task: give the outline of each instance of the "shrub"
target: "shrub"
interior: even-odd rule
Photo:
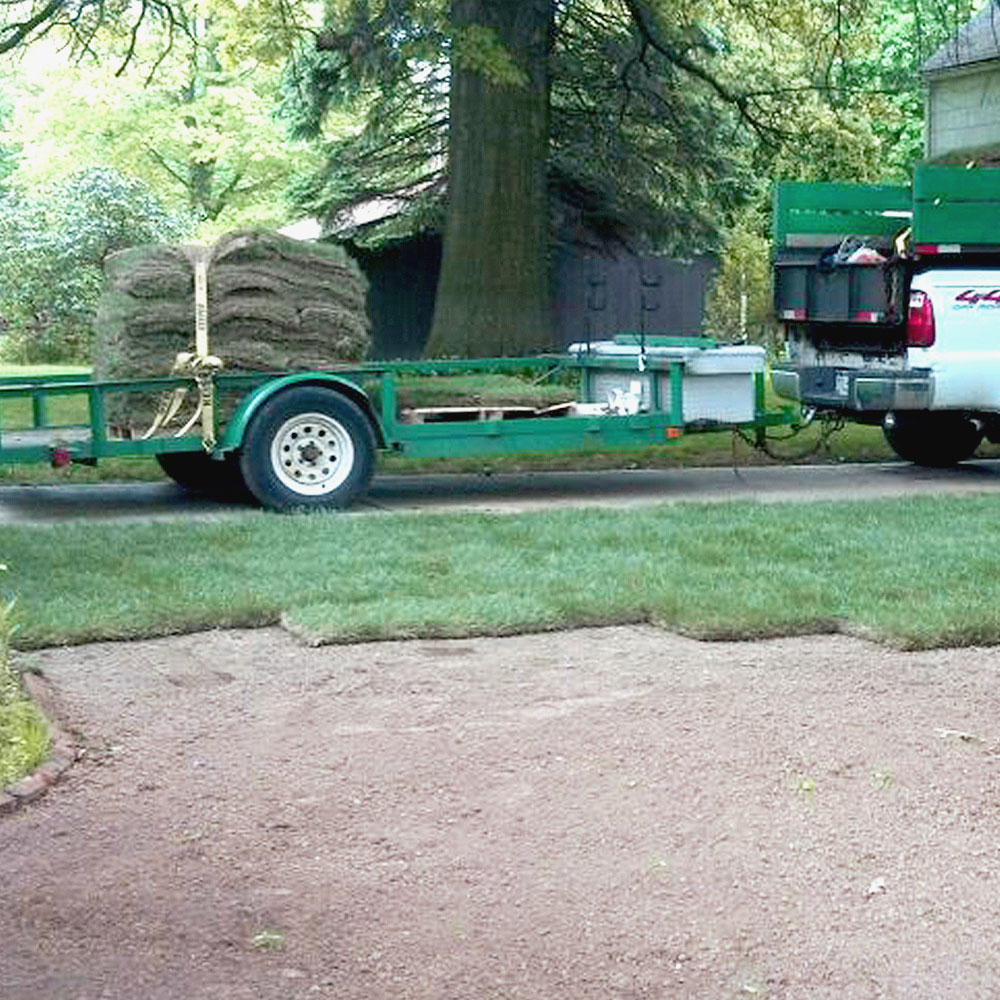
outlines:
[[[146,243],[183,238],[185,222],[165,211],[145,185],[110,168],[89,168],[31,197],[14,191],[0,194],[0,359],[23,363],[43,363],[88,359],[96,303],[103,283],[102,262],[109,253]]]
[[[0,789],[4,788],[35,768],[48,754],[50,742],[47,724],[35,705],[23,696],[17,675],[12,668],[9,658],[10,640],[14,627],[12,619],[13,600],[0,602]],[[0,571],[6,568],[0,565]]]

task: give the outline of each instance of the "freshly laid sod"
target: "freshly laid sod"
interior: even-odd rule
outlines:
[[[679,505],[628,511],[566,510],[508,516],[338,514],[284,517],[252,512],[214,522],[103,526],[8,527],[0,538],[0,555],[10,568],[3,585],[19,595],[20,629],[15,639],[22,647],[157,635],[222,626],[252,626],[281,622],[310,642],[336,642],[403,637],[490,634],[650,621],[706,638],[743,638],[843,629],[911,648],[1000,642],[1000,551],[988,541],[1000,535],[1000,505],[995,497],[906,499],[859,503]]]

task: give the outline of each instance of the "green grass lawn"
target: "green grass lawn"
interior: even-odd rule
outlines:
[[[56,375],[89,375],[91,368],[86,365],[56,364],[18,365],[5,363],[0,363],[0,378],[9,377],[44,377]]]
[[[402,637],[509,633],[611,623],[649,622],[708,638],[744,638],[839,629],[870,635],[905,648],[1000,642],[1000,549],[985,542],[1000,533],[1000,505],[994,497],[954,499],[920,498],[862,503],[681,505],[640,510],[566,510],[506,516],[328,514],[286,517],[250,512],[217,522],[154,525],[5,527],[0,555],[10,568],[2,585],[18,595],[20,627],[15,639],[22,647],[157,635],[216,627],[283,623],[310,641],[335,642]]]

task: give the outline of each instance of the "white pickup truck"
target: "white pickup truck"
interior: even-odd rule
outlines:
[[[968,205],[980,213],[981,228],[961,231],[954,242],[915,239],[916,223],[921,220],[919,202],[907,212],[901,189],[858,188],[860,192],[893,191],[893,208],[860,213],[850,202],[850,188],[839,185],[797,185],[783,207],[779,195],[776,211],[776,310],[784,328],[784,356],[772,370],[772,382],[777,393],[820,411],[833,412],[857,422],[881,425],[888,442],[900,457],[924,465],[950,465],[971,457],[984,438],[1000,443],[1000,247],[982,242],[984,232],[1000,245],[1000,170],[981,171],[996,188],[997,203]],[[884,261],[832,264],[830,249],[819,251],[815,244],[840,236],[833,224],[876,232],[866,240],[886,251]],[[932,220],[935,237],[948,232],[945,215]],[[812,207],[807,211],[787,207],[796,197]],[[808,227],[834,230],[823,234],[795,232]]]

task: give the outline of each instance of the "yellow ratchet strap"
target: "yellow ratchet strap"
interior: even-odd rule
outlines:
[[[214,377],[224,366],[224,362],[209,352],[208,296],[208,251],[206,247],[198,256],[194,263],[195,351],[177,353],[171,374],[188,376],[195,381],[198,394],[196,409],[190,419],[175,433],[175,437],[184,437],[200,422],[202,443],[205,450],[210,453],[216,444]],[[188,391],[186,386],[176,388],[162,399],[150,428],[141,438],[146,440],[168,425],[177,417]]]

